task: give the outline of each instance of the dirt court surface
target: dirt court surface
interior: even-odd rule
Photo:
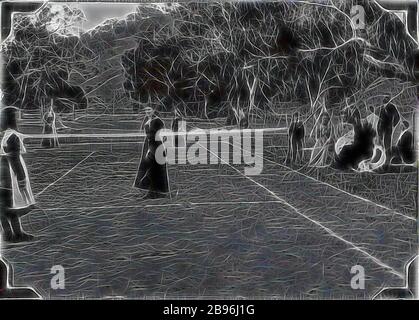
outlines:
[[[401,286],[404,282],[404,264],[416,253],[416,219],[400,210],[388,209],[350,194],[272,161],[265,161],[262,175],[249,177],[243,175],[243,166],[223,164],[213,165],[168,165],[172,197],[161,200],[142,200],[142,193],[132,187],[139,160],[141,143],[122,142],[113,144],[105,143],[63,144],[59,149],[47,150],[30,145],[25,156],[38,208],[24,218],[23,225],[38,238],[35,242],[26,244],[5,244],[4,257],[13,264],[16,285],[32,285],[46,298],[95,298],[117,296],[136,298],[236,298],[241,297],[302,299],[307,298],[370,298],[382,286]],[[366,275],[365,290],[353,290],[350,285],[352,265],[364,266]],[[52,265],[62,265],[65,269],[65,290],[51,290]]]

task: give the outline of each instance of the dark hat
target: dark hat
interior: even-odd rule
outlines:
[[[20,110],[16,107],[12,106],[7,106],[0,109],[0,127],[1,131],[4,131],[8,129],[17,129],[17,124],[16,113]]]

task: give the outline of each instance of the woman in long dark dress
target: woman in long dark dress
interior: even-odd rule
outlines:
[[[56,115],[53,109],[53,103],[54,103],[53,99],[51,99],[51,103],[49,111],[44,115],[43,120],[44,125],[43,130],[43,134],[54,135],[51,137],[47,137],[42,139],[41,144],[42,147],[49,148],[54,148],[59,146],[58,137],[57,138],[56,119]]]
[[[389,97],[386,97],[383,101],[384,104],[381,108],[377,125],[377,131],[379,138],[380,142],[383,146],[385,150],[386,154],[386,162],[389,163],[391,159],[391,151],[392,147],[396,144],[398,136],[400,133],[400,121],[401,117],[399,112],[397,108],[391,101]]]
[[[162,139],[158,134],[160,129],[164,129],[164,123],[155,113],[155,108],[151,107],[146,107],[145,110],[147,119],[144,125],[146,136],[142,152],[142,156],[134,184],[134,187],[148,191],[146,198],[152,199],[165,197],[169,191],[169,187],[166,162],[165,152],[160,152],[165,149]]]
[[[33,236],[25,233],[21,226],[20,217],[28,213],[34,208],[35,202],[31,188],[27,169],[24,161],[21,155],[26,152],[22,137],[17,128],[16,113],[17,108],[13,107],[5,107],[1,112],[1,126],[0,165],[0,180],[1,184],[0,191],[0,213],[1,223],[4,235],[4,240],[11,242],[29,241],[33,239]]]
[[[303,153],[305,132],[304,123],[300,120],[300,116],[299,112],[295,112],[292,116],[291,124],[288,131],[288,150],[286,159],[287,163],[296,164],[296,163],[300,164],[303,158]]]
[[[408,121],[402,121],[403,131],[397,141],[396,146],[392,148],[392,155],[391,164],[411,164],[415,163],[414,137],[410,125]]]

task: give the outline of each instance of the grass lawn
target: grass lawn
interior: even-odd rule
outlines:
[[[37,141],[28,139],[25,157],[38,207],[23,219],[24,227],[38,238],[29,244],[5,244],[4,257],[13,264],[16,285],[32,285],[46,298],[96,298],[114,296],[137,298],[178,298],[243,297],[300,299],[305,298],[368,298],[384,286],[401,286],[404,282],[404,263],[416,253],[416,222],[412,214],[417,206],[414,201],[416,174],[365,175],[334,173],[334,179],[327,180],[332,172],[326,170],[318,172],[287,168],[283,163],[283,151],[268,135],[265,139],[264,168],[259,176],[244,176],[243,166],[222,163],[214,165],[168,165],[171,198],[160,200],[142,200],[142,193],[132,187],[138,165],[142,139],[113,142],[97,139],[70,141],[53,150],[40,149]],[[352,265],[363,265],[366,275],[365,290],[353,290],[350,285]],[[52,290],[50,285],[52,265],[62,265],[65,269],[65,290]],[[410,188],[410,192],[404,199],[396,193]]]

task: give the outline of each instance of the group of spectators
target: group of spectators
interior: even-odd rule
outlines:
[[[310,148],[311,152],[308,165],[314,167],[331,167],[342,170],[372,171],[387,170],[391,167],[411,165],[415,164],[415,151],[413,129],[412,123],[402,117],[398,109],[392,102],[390,97],[386,97],[381,106],[365,108],[369,114],[363,119],[358,106],[349,106],[342,111],[338,118],[338,123],[333,123],[331,114],[324,108],[320,115],[316,120],[313,129],[309,135],[314,137],[314,146]],[[305,123],[301,118],[299,113],[295,111],[288,129],[288,149],[286,161],[289,165],[303,165],[306,136]]]

